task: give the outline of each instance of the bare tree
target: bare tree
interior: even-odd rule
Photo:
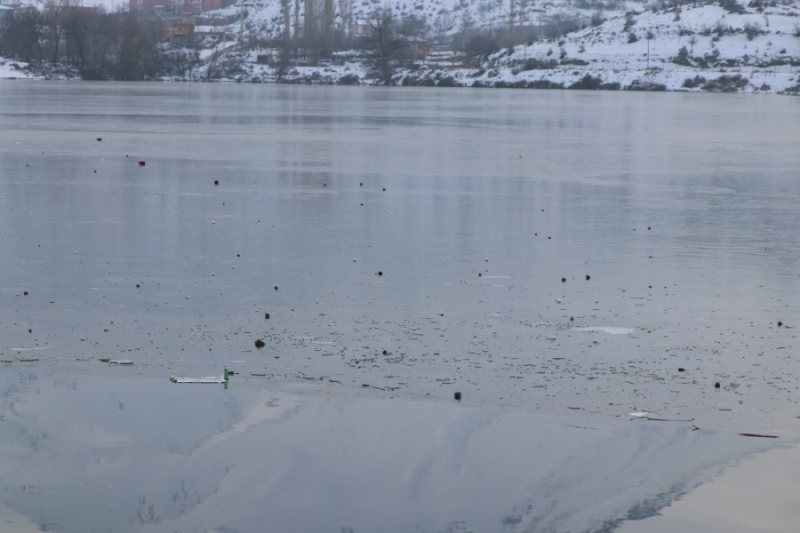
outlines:
[[[70,8],[69,0],[51,0],[46,5],[44,13],[48,32],[48,43],[51,55],[50,59],[52,63],[57,63],[59,59],[59,54],[63,28],[63,19],[62,15],[66,9]]]
[[[83,79],[107,79],[113,75],[114,52],[118,31],[118,20],[116,16],[107,14],[102,7],[95,10],[73,10],[64,16],[64,30],[65,58],[68,63],[76,66]]]
[[[341,18],[343,31],[346,38],[350,38],[352,31],[353,0],[338,0],[339,13]]]
[[[278,54],[275,60],[274,66],[275,74],[278,82],[282,81],[284,77],[292,66],[293,51],[291,45],[291,41],[287,40],[283,40],[278,48]]]
[[[368,40],[368,43],[372,53],[373,65],[379,78],[383,84],[391,84],[395,66],[395,57],[400,47],[400,43],[396,36],[395,22],[390,8],[384,8],[375,12],[374,20],[370,21],[371,35]]]
[[[335,13],[334,0],[322,0],[322,7],[321,16],[319,21],[320,25],[319,48],[324,55],[328,55],[331,51],[333,43],[333,25]]]
[[[315,28],[317,20],[316,13],[316,4],[315,0],[304,0],[304,44],[307,49],[316,36]]]
[[[17,8],[11,15],[6,17],[0,27],[0,51],[4,55],[28,62],[33,62],[41,60],[43,54],[40,37],[43,32],[45,25],[44,16],[34,7]]]
[[[158,27],[154,25],[145,25],[140,23],[133,14],[122,14],[120,22],[118,52],[117,79],[124,80],[140,80],[152,78],[157,74],[160,66],[160,57],[158,53],[157,45],[160,32]]]
[[[290,10],[290,5],[289,0],[281,0],[281,11],[283,19],[283,40],[287,42],[290,38],[290,29],[291,25]]]
[[[515,17],[514,0],[509,0],[509,37],[513,40],[514,29],[515,23]]]
[[[294,5],[294,35],[293,37],[295,46],[296,48],[299,37],[299,18],[300,4],[300,0],[295,0]]]
[[[453,36],[453,48],[454,52],[463,50],[467,43],[469,34],[472,33],[474,23],[469,10],[464,9],[462,13],[461,21],[458,32]]]

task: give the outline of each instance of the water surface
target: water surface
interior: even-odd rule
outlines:
[[[80,518],[71,511],[75,475],[89,468],[60,457],[84,445],[63,436],[53,440],[51,462],[20,454],[18,475],[7,483],[2,500],[40,526],[52,517],[68,531],[113,524],[113,530],[256,531],[262,507],[251,502],[256,492],[279,510],[302,506],[273,520],[285,530],[399,530],[610,531],[627,518],[647,517],[733,462],[773,444],[740,438],[738,432],[774,433],[789,441],[798,435],[796,363],[800,172],[800,108],[796,99],[767,96],[278,86],[4,82],[0,87],[0,363],[7,384],[32,376],[70,376],[87,397],[126,392],[125,408],[142,413],[137,424],[184,428],[187,433],[161,448],[160,431],[107,430],[90,438],[82,462],[104,465],[103,441],[117,457],[142,457],[93,477],[86,491],[138,476],[108,514]],[[38,378],[41,385],[20,390],[22,396],[50,395],[27,423],[34,435],[64,434],[61,425],[82,424],[81,408],[57,390],[58,377]],[[258,422],[236,439],[220,437],[271,401],[262,394],[302,406],[281,426],[280,443],[315,460],[258,455],[272,422]],[[217,374],[226,366],[237,372],[229,395],[182,389],[166,378]],[[348,483],[323,484],[349,474],[333,468],[341,450],[361,446],[370,459]],[[251,464],[265,481],[285,467],[285,476],[262,489],[254,479],[229,478],[224,468],[244,469]],[[203,502],[220,493],[232,514],[211,526]],[[634,450],[646,450],[635,474],[615,468]],[[361,444],[325,448],[357,431],[376,431]],[[198,412],[181,419],[195,401],[220,414],[210,426]],[[205,466],[190,488],[176,489],[193,465],[188,456]],[[525,471],[538,448],[556,450],[544,466]],[[235,458],[229,464],[200,444],[207,440]],[[628,421],[629,411],[679,422]],[[613,503],[586,507],[607,492],[620,495]],[[492,444],[464,452],[476,433]],[[428,478],[410,472],[441,467],[446,474]],[[130,359],[132,367],[111,366],[99,359]],[[384,438],[406,444],[396,458]],[[28,486],[46,487],[47,498],[25,492]],[[151,472],[164,472],[158,496]],[[184,506],[165,503],[180,489]],[[153,469],[144,468],[152,449],[158,449]],[[3,416],[13,416],[16,400],[7,401]],[[548,500],[545,509],[524,502]]]

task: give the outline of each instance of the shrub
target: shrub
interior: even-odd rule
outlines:
[[[526,88],[533,89],[564,89],[564,84],[559,82],[559,83],[548,80],[529,81]]]
[[[625,23],[623,29],[623,31],[628,32],[632,26],[636,24],[636,20],[634,17],[634,13],[630,12],[628,12],[625,16]]]
[[[763,33],[761,26],[757,23],[753,23],[747,22],[744,27],[744,32],[746,35],[748,40],[751,41],[757,36]]]
[[[701,76],[696,76],[693,78],[689,78],[685,79],[682,85],[683,88],[689,88],[691,89],[699,87],[706,83],[706,79]]]
[[[702,88],[707,91],[712,92],[735,92],[747,86],[749,80],[738,74],[729,76],[725,75],[721,76],[715,80],[710,80],[705,83]]]
[[[637,79],[632,82],[629,86],[625,87],[625,90],[636,91],[667,91],[666,85],[652,82],[639,80]]]
[[[629,33],[627,41],[629,43],[634,43],[638,41],[638,39],[635,33],[631,32],[632,33]]]
[[[679,65],[686,66],[692,66],[688,50],[685,46],[680,48],[678,53],[676,57],[672,58],[672,62]]]
[[[609,83],[603,83],[601,77],[594,77],[588,74],[578,81],[568,86],[568,89],[581,90],[620,90],[620,84],[615,82]]]
[[[744,7],[736,0],[719,0],[719,5],[728,12],[732,14],[740,14],[744,13]]]
[[[337,82],[338,84],[343,85],[360,85],[360,78],[355,74],[351,73],[341,77]]]
[[[575,58],[573,59],[562,59],[561,64],[562,65],[568,65],[587,66],[589,63],[586,61],[581,59]]]
[[[486,56],[496,52],[499,48],[497,41],[493,36],[486,34],[478,34],[470,39],[465,48],[466,54],[471,57]]]
[[[542,70],[551,69],[555,68],[558,64],[556,60],[547,60],[529,59],[522,65],[521,70],[525,71],[534,70]]]

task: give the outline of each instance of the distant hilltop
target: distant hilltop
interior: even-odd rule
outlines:
[[[162,0],[131,0],[128,12],[106,13],[101,10],[67,11],[59,15],[31,8],[0,11],[0,78],[37,78],[130,79],[291,83],[364,84],[560,89],[667,90],[800,94],[800,0],[753,0],[748,3],[731,0],[706,3],[608,1],[460,0],[398,0],[380,5],[371,0],[287,0],[251,1],[203,11],[202,6],[225,6],[228,0],[179,4]],[[69,40],[80,17],[92,17],[121,29],[108,38],[116,39],[104,57],[76,57]],[[42,25],[63,25],[63,43],[41,42],[24,51],[15,35],[28,19],[40,16]],[[138,44],[134,53],[126,48],[125,33]]]

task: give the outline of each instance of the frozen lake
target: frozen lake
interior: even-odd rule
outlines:
[[[768,96],[184,84],[2,83],[0,96],[0,416],[20,431],[0,440],[7,519],[71,531],[554,531],[613,531],[629,519],[645,518],[742,459],[800,436],[797,338],[800,243],[800,100]],[[171,385],[167,377],[219,374],[224,366],[236,372],[229,387]],[[740,431],[781,436],[777,440],[740,438]],[[110,365],[99,360],[130,360],[131,366]],[[627,416],[642,411],[663,422]]]

